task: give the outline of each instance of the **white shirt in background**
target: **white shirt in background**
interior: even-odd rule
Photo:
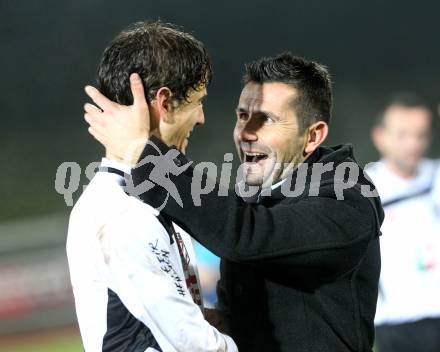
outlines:
[[[420,163],[414,178],[410,179],[404,179],[392,173],[383,160],[366,169],[377,188],[385,211],[385,219],[381,229],[383,234],[380,239],[382,264],[379,297],[375,321],[375,325],[390,324],[399,324],[432,317],[440,317],[440,170],[438,161],[423,159]]]

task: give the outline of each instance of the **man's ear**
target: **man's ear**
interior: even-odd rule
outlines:
[[[379,153],[383,153],[383,139],[384,127],[381,125],[376,125],[371,131],[371,138],[373,142],[374,145],[379,152]]]
[[[307,155],[313,153],[324,141],[328,135],[328,124],[323,121],[319,121],[309,126],[305,134],[304,149],[304,154]]]
[[[159,119],[167,123],[174,123],[173,110],[173,95],[171,91],[168,87],[161,87],[156,93],[155,97],[153,102],[152,102],[156,109]]]

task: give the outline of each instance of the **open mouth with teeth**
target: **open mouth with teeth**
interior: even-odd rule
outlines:
[[[244,162],[249,163],[257,163],[268,158],[268,155],[263,153],[257,153],[243,152],[243,158]]]

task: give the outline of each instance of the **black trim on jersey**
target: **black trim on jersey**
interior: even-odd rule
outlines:
[[[149,346],[159,351],[162,351],[151,331],[148,327],[134,317],[123,304],[117,295],[112,290],[108,289],[107,320],[107,330],[103,339],[102,352],[144,352]]]
[[[440,163],[436,164],[432,172],[431,183],[428,187],[412,194],[401,196],[382,203],[382,207],[386,207],[404,201],[417,197],[431,193],[432,190],[436,179],[436,176],[440,169]]]
[[[158,219],[167,232],[170,238],[170,244],[171,246],[174,242],[173,238],[174,236],[174,230],[172,222],[170,219],[162,214],[159,213],[157,216]]]
[[[432,184],[428,187],[418,192],[395,198],[388,201],[383,202],[382,205],[384,208],[388,206],[408,200],[414,198],[427,194],[429,194],[432,190],[433,187]]]
[[[112,167],[100,166],[98,168],[98,171],[103,172],[113,173],[123,177],[125,179],[129,178],[131,176],[118,169]]]

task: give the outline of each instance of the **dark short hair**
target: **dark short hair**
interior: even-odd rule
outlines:
[[[330,75],[326,67],[316,62],[285,52],[274,57],[264,57],[249,63],[245,65],[244,84],[251,82],[261,83],[270,82],[281,82],[292,86],[297,90],[298,96],[294,99],[293,104],[299,120],[298,123],[304,130],[313,123],[319,121],[324,121],[328,124],[330,119],[332,106],[332,91]]]
[[[143,21],[132,25],[117,35],[103,53],[98,69],[98,86],[101,92],[110,99],[125,105],[132,104],[133,98],[130,90],[129,77],[131,73],[138,73],[143,81],[147,101],[153,100],[158,89],[165,86],[171,90],[176,101],[181,102],[187,100],[190,89],[197,90],[202,84],[208,85],[212,76],[212,67],[211,60],[204,45],[191,35],[180,30],[174,25],[157,21]]]
[[[398,92],[390,95],[383,105],[383,107],[381,111],[378,115],[376,122],[377,125],[383,124],[386,111],[392,107],[415,108],[425,109],[430,116],[431,114],[431,110],[429,106],[423,98],[416,94],[411,92]]]

